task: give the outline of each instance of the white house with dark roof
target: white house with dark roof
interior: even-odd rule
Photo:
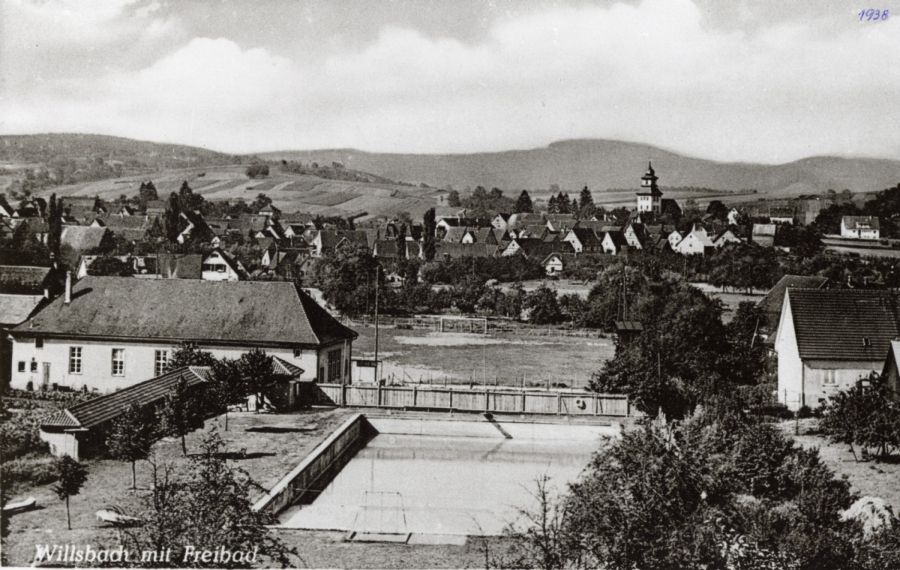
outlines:
[[[240,262],[223,251],[219,249],[215,249],[202,259],[201,270],[201,279],[211,281],[238,281],[246,277],[246,271]]]
[[[816,409],[830,396],[874,372],[881,372],[892,341],[900,334],[895,297],[889,291],[838,289],[814,289],[788,288],[785,293],[775,344],[778,360],[778,400],[794,411],[805,405]]]
[[[303,370],[302,381],[349,382],[352,342],[358,334],[339,322],[291,282],[212,281],[167,279],[142,279],[87,276],[21,324],[11,329],[13,369],[11,387],[23,389],[57,386],[111,392],[159,375],[181,343],[190,343],[218,357],[236,358],[256,347]]]
[[[880,239],[880,226],[879,219],[875,216],[843,216],[841,222],[841,237],[855,239]]]

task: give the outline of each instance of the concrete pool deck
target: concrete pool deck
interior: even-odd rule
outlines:
[[[547,475],[558,489],[577,478],[605,437],[612,437],[620,433],[620,425],[599,418],[575,423],[560,417],[538,422],[515,418],[438,414],[381,414],[356,414],[339,427],[257,505],[278,515],[280,529],[346,532],[348,540],[421,544],[459,544],[468,536],[497,536],[517,520],[522,510],[534,507],[532,493],[537,478]]]

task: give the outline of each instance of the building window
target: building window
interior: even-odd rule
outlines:
[[[37,337],[35,340],[35,348],[39,349],[43,348],[44,342],[43,338]]]
[[[168,350],[156,350],[154,358],[154,376],[158,376],[162,375],[165,371],[168,364],[169,354]]]
[[[38,369],[38,363],[37,361],[33,359],[30,363],[30,372],[33,373],[37,373]]]
[[[835,370],[825,370],[823,381],[823,384],[828,385],[833,385],[836,383],[835,374]]]
[[[123,348],[113,348],[111,352],[111,374],[114,376],[123,376],[124,374],[125,361],[124,350]]]
[[[294,348],[296,349],[293,349],[293,356],[296,358],[300,358],[302,355],[302,349],[298,348]]]
[[[26,362],[24,361],[19,361],[18,364],[18,372],[22,373],[26,372]]]
[[[82,347],[76,347],[69,347],[69,374],[82,374]]]
[[[341,355],[341,350],[339,349],[328,353],[327,359],[328,367],[328,381],[333,381],[341,379],[341,364],[342,360]]]

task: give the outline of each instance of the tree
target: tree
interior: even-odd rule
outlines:
[[[876,457],[883,460],[888,458],[894,449],[900,448],[900,405],[893,399],[893,392],[885,378],[874,372],[868,379],[858,381],[854,386],[838,392],[831,396],[824,407],[820,428],[832,441],[848,444],[855,457],[854,445],[861,446],[865,455],[869,455],[868,449],[874,449]]]
[[[533,213],[533,204],[529,194],[528,194],[527,190],[522,190],[516,202],[514,209],[514,213]]]
[[[626,431],[600,449],[582,476],[558,502],[540,492],[538,509],[525,529],[515,529],[512,537],[527,544],[516,548],[516,567],[640,569],[652,570],[718,568],[740,569],[787,568],[810,570],[855,567],[852,562],[862,536],[859,527],[841,521],[840,512],[854,500],[847,481],[838,480],[819,458],[817,451],[798,448],[775,427],[742,415],[738,403],[723,404],[679,422],[653,421]]]
[[[203,426],[205,416],[204,401],[199,398],[197,392],[189,387],[186,380],[182,378],[178,382],[174,391],[167,396],[160,414],[163,433],[173,437],[180,437],[183,454],[187,456],[186,443],[186,434]]]
[[[212,368],[211,380],[206,391],[206,396],[211,403],[211,407],[215,412],[224,412],[225,424],[225,431],[228,431],[228,406],[243,404],[250,393],[238,360],[224,359],[215,363]]]
[[[553,324],[558,322],[562,319],[562,315],[556,293],[555,291],[545,286],[542,286],[526,295],[524,304],[527,309],[530,309],[530,322],[537,324]]]
[[[139,189],[138,199],[142,209],[145,208],[148,202],[157,200],[159,199],[156,187],[151,180],[146,183],[142,182]]]
[[[166,372],[187,366],[214,366],[219,362],[211,353],[201,350],[192,343],[182,343],[172,354],[167,363],[166,368]]]
[[[275,372],[273,359],[262,350],[254,348],[249,352],[242,354],[237,364],[247,393],[256,395],[256,406],[257,412],[265,404],[272,389],[276,386],[283,377]]]
[[[374,307],[374,299],[376,286],[383,290],[384,272],[376,270],[381,266],[365,245],[347,242],[337,247],[332,255],[322,259],[316,265],[313,271],[314,280],[322,290],[326,300],[343,313],[350,315],[361,314]]]
[[[181,210],[178,196],[173,192],[169,197],[164,214],[164,228],[167,241],[171,243],[176,243],[181,231],[181,227],[180,214]]]
[[[841,220],[843,216],[854,216],[863,213],[851,202],[847,203],[834,204],[820,211],[820,212],[813,223],[813,227],[822,234],[839,234],[840,230]]]
[[[51,196],[48,210],[48,223],[47,246],[50,252],[51,256],[58,260],[60,256],[62,225],[62,201],[57,199],[55,192]]]
[[[712,200],[709,204],[707,208],[706,213],[710,215],[715,219],[720,221],[724,221],[726,219],[729,212],[729,207],[725,206],[723,202],[719,200]]]
[[[136,461],[147,459],[153,444],[157,438],[156,418],[148,409],[132,404],[114,421],[106,439],[106,444],[111,456],[116,459],[131,462],[132,474],[132,490],[136,490]]]
[[[436,231],[435,212],[435,208],[431,208],[425,212],[423,220],[423,256],[426,261],[433,261],[435,254],[435,237]]]
[[[578,211],[580,217],[586,219],[591,217],[594,215],[596,208],[592,195],[588,187],[584,186],[582,190],[578,201],[579,205]]]
[[[655,284],[636,300],[629,319],[641,322],[644,328],[633,342],[617,345],[615,356],[592,378],[591,385],[595,390],[629,394],[636,407],[653,417],[661,409],[668,417],[681,418],[687,416],[700,404],[729,389],[734,381],[730,368],[728,339],[721,319],[722,308],[720,302],[712,299],[688,284],[677,281],[666,281]]]
[[[269,166],[266,164],[257,163],[249,165],[246,170],[246,174],[249,178],[254,179],[260,177],[264,177],[269,175]]]
[[[71,531],[70,502],[69,500],[71,496],[78,495],[87,478],[87,472],[84,466],[70,456],[66,455],[56,460],[55,467],[58,477],[58,483],[52,488],[59,499],[65,501],[66,507],[67,527]]]
[[[453,207],[459,207],[462,205],[459,193],[457,190],[451,190],[448,195],[447,202],[448,206]]]
[[[87,270],[88,274],[94,276],[130,276],[134,274],[134,268],[131,259],[123,261],[115,257],[109,256],[100,256],[92,261]]]
[[[122,530],[124,546],[132,552],[159,552],[171,548],[171,556],[149,561],[133,560],[133,564],[151,567],[215,567],[220,568],[279,567],[296,567],[303,562],[294,550],[286,546],[268,527],[276,522],[273,515],[266,510],[256,511],[250,499],[260,488],[245,471],[229,465],[224,458],[226,451],[224,442],[214,431],[203,440],[200,452],[191,458],[187,473],[177,477],[171,470],[154,465],[152,491],[145,499],[140,517],[142,525]],[[251,559],[222,558],[215,560],[186,558],[189,546],[196,552],[215,552],[220,549],[233,553],[252,553]]]
[[[252,203],[250,204],[250,208],[257,213],[264,209],[272,204],[272,199],[263,193],[259,193]]]

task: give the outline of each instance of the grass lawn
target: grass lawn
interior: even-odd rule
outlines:
[[[150,469],[146,462],[138,462],[138,491],[131,491],[131,464],[110,460],[87,460],[88,480],[80,494],[71,498],[72,530],[66,528],[65,505],[53,494],[52,485],[37,486],[21,492],[11,499],[32,496],[37,499],[40,509],[15,515],[10,520],[10,533],[6,540],[8,563],[15,566],[27,566],[33,561],[36,544],[89,544],[96,546],[115,543],[116,531],[100,525],[94,513],[108,505],[118,505],[128,513],[135,512],[141,495],[146,494],[150,484]],[[196,450],[204,434],[215,428],[225,440],[228,452],[246,449],[249,458],[231,462],[246,470],[263,488],[270,488],[302,459],[352,412],[347,410],[315,410],[307,412],[287,415],[242,413],[229,415],[229,432],[222,431],[221,417],[207,422],[205,429],[190,434],[187,439],[188,452]],[[181,467],[188,462],[182,455],[179,440],[162,440],[154,448],[158,460]],[[277,431],[247,431],[267,427],[282,428]],[[292,428],[298,431],[289,431],[283,428]]]
[[[387,379],[399,382],[466,383],[480,384],[486,380],[487,384],[520,385],[524,376],[526,385],[544,386],[548,383],[563,383],[570,387],[585,387],[594,371],[599,370],[603,363],[613,357],[615,348],[612,338],[586,338],[557,335],[531,337],[511,334],[488,335],[381,328],[379,332],[379,358],[382,362],[382,372]],[[358,326],[354,328],[360,335],[354,344],[354,357],[374,358],[374,327]]]
[[[900,462],[887,463],[871,461],[855,461],[847,445],[830,443],[824,436],[807,433],[801,427],[801,435],[793,435],[794,425],[791,421],[782,424],[783,429],[792,436],[799,445],[808,448],[818,448],[822,460],[839,476],[846,476],[854,491],[863,496],[872,496],[881,498],[891,505],[895,513],[900,512]],[[807,420],[809,426],[815,420]]]

